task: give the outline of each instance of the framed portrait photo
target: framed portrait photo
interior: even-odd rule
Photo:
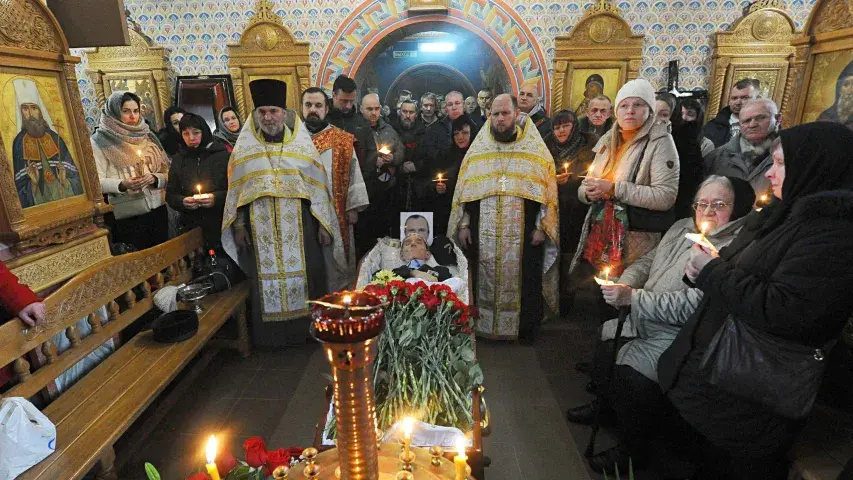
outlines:
[[[400,212],[400,239],[401,243],[409,234],[417,234],[423,237],[429,246],[433,243],[434,222],[433,224],[433,212]]]

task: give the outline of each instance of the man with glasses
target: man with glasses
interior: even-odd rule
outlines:
[[[776,104],[770,99],[759,98],[748,102],[740,109],[739,116],[740,131],[725,144],[704,157],[705,174],[737,177],[747,181],[752,185],[757,198],[769,191],[769,182],[763,175],[772,165],[771,147],[778,134],[780,117]]]
[[[599,137],[603,136],[612,126],[614,120],[612,114],[612,103],[610,98],[605,95],[600,94],[590,100],[586,109],[585,116],[580,116],[579,127],[581,131]]]

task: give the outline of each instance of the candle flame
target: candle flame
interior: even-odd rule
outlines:
[[[346,306],[350,306],[352,302],[352,298],[351,295],[345,295],[342,300],[344,305]]]
[[[593,174],[593,166],[591,163],[588,170],[588,176],[592,176]]]
[[[411,417],[404,417],[402,424],[404,433],[404,437],[407,439],[411,439],[415,419]]]
[[[568,169],[569,165],[569,162],[565,162],[563,165],[564,169]]]
[[[609,267],[605,267],[603,270],[605,274],[605,275],[609,275],[611,271],[611,267],[607,266]]]
[[[137,155],[141,157],[142,156],[142,152],[141,149],[137,149]]]
[[[702,222],[700,226],[701,232],[703,235],[708,231],[709,227],[709,222],[705,221],[706,222]]]
[[[378,151],[383,154],[389,154],[391,153],[389,147],[386,145],[382,145]]]
[[[767,202],[768,200],[768,196],[767,194],[763,194],[762,196],[761,194],[760,201],[763,202]]]
[[[196,188],[199,194],[201,194],[201,185],[199,184],[197,184]]]
[[[211,435],[208,440],[206,447],[206,454],[207,462],[210,464],[214,463],[216,457],[218,446],[217,438],[213,435]]]
[[[462,459],[467,458],[465,449],[466,445],[465,437],[461,436],[460,435],[457,439],[456,443],[456,447],[458,454],[458,456],[464,458]]]
[[[437,179],[440,181],[441,181],[443,177],[441,173],[438,173]]]

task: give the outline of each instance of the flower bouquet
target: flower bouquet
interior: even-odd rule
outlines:
[[[459,300],[449,287],[440,284],[408,283],[398,280],[389,280],[383,284],[381,280],[369,285],[363,291],[376,295],[388,303],[385,312],[386,328],[379,337],[377,358],[374,364],[374,389],[378,429],[385,431],[403,416],[413,416],[429,424],[447,427],[455,427],[464,432],[473,430],[472,390],[483,382],[483,374],[475,356],[473,329],[475,310]],[[335,438],[333,410],[329,423],[329,438]]]
[[[243,444],[245,461],[239,461],[228,451],[218,452],[215,461],[217,473],[222,480],[253,480],[282,479],[286,477],[287,470],[300,459],[303,449],[299,447],[281,448],[274,450],[268,450],[264,440],[260,437],[250,437]],[[146,476],[150,480],[161,480],[159,473],[151,463],[145,463]],[[209,473],[199,472],[189,476],[186,480],[212,480]]]

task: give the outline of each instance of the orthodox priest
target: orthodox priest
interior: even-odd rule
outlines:
[[[358,222],[359,212],[365,210],[369,204],[368,195],[354,147],[354,136],[336,127],[330,125],[327,119],[329,98],[325,91],[316,87],[310,87],[303,92],[301,98],[301,115],[307,129],[310,133],[314,144],[319,153],[319,158],[326,172],[335,212],[337,218],[346,261],[346,265],[338,265],[334,253],[334,245],[327,245],[323,248],[329,292],[344,290],[356,279],[356,253],[352,226]]]
[[[545,312],[544,303],[556,312],[558,270],[557,266],[559,226],[554,162],[536,127],[528,117],[520,127],[516,123],[519,113],[517,98],[505,93],[494,98],[488,130],[479,134],[464,158],[458,178],[447,236],[457,239],[475,268],[473,277],[476,302],[481,314],[476,325],[477,333],[485,337],[499,339],[519,339],[523,344],[532,342],[540,327]]]
[[[308,337],[308,309],[305,301],[325,295],[328,287],[323,251],[324,246],[332,246],[337,265],[346,265],[338,221],[327,184],[328,179],[308,131],[294,113],[286,110],[286,84],[280,80],[260,79],[252,81],[249,85],[255,109],[237,140],[228,165],[228,191],[223,219],[223,247],[254,283],[252,295],[252,337],[257,346],[275,346],[303,343]]]

